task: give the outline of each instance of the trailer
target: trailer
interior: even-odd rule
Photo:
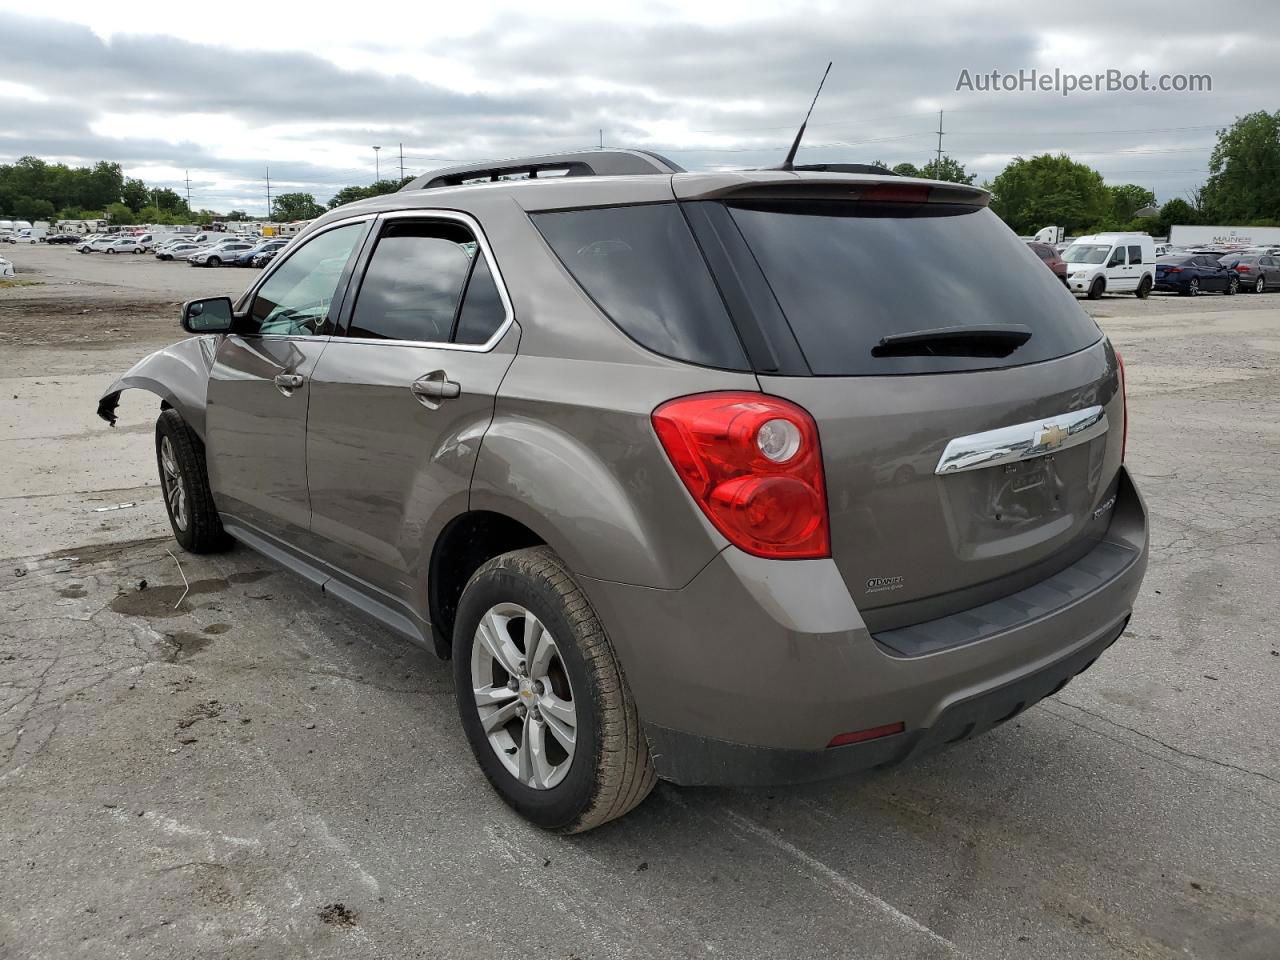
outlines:
[[[1254,246],[1280,246],[1280,227],[1259,227],[1216,225],[1172,225],[1170,241],[1174,246],[1186,249],[1209,246],[1249,247]]]

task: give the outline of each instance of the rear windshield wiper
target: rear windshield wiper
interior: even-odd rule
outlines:
[[[872,350],[872,355],[876,357],[940,356],[987,357],[1000,358],[1008,355],[1032,338],[1032,330],[1023,324],[994,324],[935,328],[884,336]]]

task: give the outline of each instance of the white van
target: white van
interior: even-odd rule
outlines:
[[[1154,240],[1150,235],[1131,233],[1104,233],[1077,237],[1062,255],[1067,264],[1067,284],[1070,291],[1086,293],[1089,299],[1098,299],[1104,292],[1136,294],[1140,298],[1146,298],[1153,287],[1156,255]]]

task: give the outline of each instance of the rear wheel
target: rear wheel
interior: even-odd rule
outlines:
[[[1140,299],[1147,299],[1152,289],[1152,282],[1150,277],[1144,275],[1139,284],[1135,292],[1136,296]]]
[[[1223,293],[1226,295],[1236,295],[1239,291],[1239,277],[1233,274],[1228,280],[1227,286]]]
[[[1089,300],[1099,300],[1105,288],[1105,284],[1102,278],[1098,277],[1093,282],[1090,287],[1087,295]]]
[[[156,427],[156,447],[161,489],[175,539],[185,550],[195,553],[208,553],[226,549],[232,542],[224,531],[209,486],[203,443],[175,409],[164,410],[158,419]]]
[[[657,780],[634,702],[605,631],[589,602],[556,554],[545,546],[506,553],[482,565],[470,579],[460,601],[454,629],[453,656],[456,699],[465,732],[481,769],[506,803],[536,825],[565,834],[588,830],[629,812],[647,796]]]
[[[1266,287],[1265,275],[1260,275],[1255,282],[1254,292],[1260,294],[1264,292]]]
[[[1189,296],[1198,296],[1200,293],[1200,284],[1198,278],[1191,278],[1188,283],[1185,289],[1184,295]]]

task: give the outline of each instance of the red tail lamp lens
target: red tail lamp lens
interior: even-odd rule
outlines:
[[[1122,396],[1123,412],[1122,457],[1122,464],[1124,461],[1127,449],[1128,420],[1127,397],[1127,387],[1124,363],[1122,358],[1117,350],[1116,355],[1118,366]]]
[[[828,748],[842,746],[880,738],[900,733],[905,730],[905,723],[898,722],[853,732],[844,733],[834,736],[828,744]]]
[[[723,392],[683,397],[661,405],[652,415],[655,431],[676,472],[708,519],[734,545],[757,556],[781,559],[816,558],[830,556],[830,541],[823,468],[816,424],[806,410],[789,401],[758,393]]]

